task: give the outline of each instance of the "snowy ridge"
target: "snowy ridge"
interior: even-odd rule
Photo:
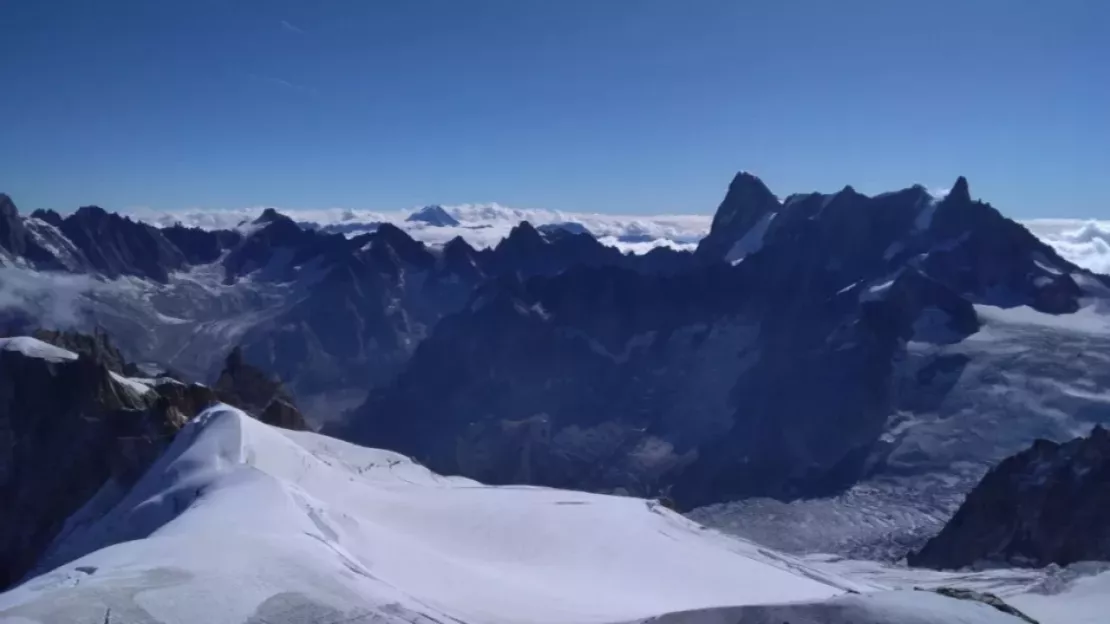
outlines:
[[[26,336],[17,336],[19,337],[0,338],[0,351],[9,351],[18,352],[28,357],[32,357],[54,362],[70,361],[78,359],[78,355],[72,352],[41,341],[35,338]]]
[[[44,624],[122,622],[129,624],[345,622],[349,623],[670,622],[692,624],[727,622],[925,624],[1015,624],[1022,621],[976,601],[956,600],[908,588],[959,585],[995,591],[1050,624],[1097,622],[1105,606],[1106,575],[1095,576],[1102,568],[1057,574],[1008,572],[973,575],[915,571],[828,558],[800,560],[707,530],[649,501],[531,487],[488,487],[466,479],[439,476],[395,453],[363,448],[310,433],[282,431],[255,421],[236,409],[221,405],[208,409],[182,430],[166,453],[128,493],[111,481],[71,520],[42,565],[47,572],[0,596],[0,622]]]
[[[624,622],[671,612],[748,604],[821,600],[863,587],[752,544],[716,534],[650,501],[531,487],[488,487],[463,478],[441,477],[395,453],[362,448],[311,433],[287,432],[259,423],[234,408],[217,405],[188,425],[150,471],[100,519],[82,517],[48,553],[42,569],[61,565],[0,597],[0,615],[47,623],[67,621],[77,613],[130,615],[138,622],[246,622],[255,617],[281,623],[283,614],[341,615],[356,621],[426,621],[417,616],[468,622]]]

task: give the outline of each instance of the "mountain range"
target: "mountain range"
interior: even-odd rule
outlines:
[[[753,174],[735,176],[704,237],[691,252],[661,245],[644,254],[622,253],[576,221],[519,222],[491,247],[474,246],[461,236],[430,246],[388,221],[348,228],[310,227],[272,209],[224,230],[177,224],[158,226],[89,206],[64,217],[48,210],[21,216],[7,197],[0,198],[0,301],[8,334],[42,327],[103,328],[133,362],[156,364],[185,379],[214,382],[230,351],[282,381],[314,425],[339,438],[408,454],[433,470],[497,484],[525,483],[667,498],[684,510],[739,501],[741,518],[756,500],[818,505],[836,515],[863,494],[871,501],[900,498],[907,488],[922,493],[900,519],[853,538],[854,548],[889,549],[894,558],[920,545],[991,465],[1040,437],[1064,441],[1110,420],[1110,411],[1097,389],[1107,384],[1109,277],[1081,268],[988,204],[974,199],[963,177],[941,198],[918,186],[868,197],[847,186],[839,192],[776,196]],[[474,224],[439,206],[411,214],[417,231],[465,229]],[[720,525],[729,526],[729,509],[717,508]]]

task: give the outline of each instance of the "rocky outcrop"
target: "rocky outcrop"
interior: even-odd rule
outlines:
[[[85,206],[64,219],[60,229],[75,246],[80,249],[96,271],[108,278],[129,275],[148,278],[163,283],[167,281],[171,272],[186,267],[186,261],[182,252],[164,236],[158,228],[123,217],[95,206]]]
[[[941,532],[917,552],[907,557],[910,565],[942,569],[955,569],[978,564],[1045,566],[1052,563],[1064,565],[1087,560],[1110,561],[1110,432],[1097,425],[1089,436],[1061,444],[1039,439],[1028,449],[1003,461],[982,479]]]
[[[140,368],[125,361],[104,333],[90,335],[42,330],[31,336],[0,338],[0,501],[0,589],[18,581],[47,549],[68,518],[102,490],[123,491],[143,474],[186,422],[216,402],[229,403],[270,424],[291,429],[306,429],[304,418],[278,383],[243,361],[239,352],[234,350],[215,389],[166,377],[144,377]]]
[[[215,400],[204,388],[169,380],[132,380],[115,373],[114,351],[91,338],[81,344],[93,348],[78,354],[29,337],[0,339],[0,501],[0,588],[17,581],[32,565],[62,527],[63,522],[111,479],[125,485],[137,478],[169,442],[174,434],[195,412]],[[71,337],[52,336],[60,343],[73,342]]]
[[[244,361],[242,350],[236,346],[229,354],[226,360],[225,367],[215,385],[215,392],[220,401],[237,406],[269,424],[289,429],[307,430],[308,427],[303,416],[296,407],[280,382],[253,366]]]

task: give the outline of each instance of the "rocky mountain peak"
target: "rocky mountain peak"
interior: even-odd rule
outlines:
[[[266,207],[261,215],[254,220],[253,223],[260,224],[267,224],[282,221],[294,222],[291,218],[271,207]]]
[[[779,201],[761,179],[746,171],[741,171],[733,179],[725,196],[714,215],[709,234],[698,245],[698,255],[710,259],[720,259],[725,257],[731,248],[749,232],[768,219],[781,208]]]
[[[0,218],[9,219],[18,216],[18,211],[12,199],[6,194],[0,192]]]
[[[60,214],[53,210],[49,209],[37,209],[30,214],[32,218],[41,220],[57,228],[61,227],[63,220]]]
[[[450,227],[457,226],[461,223],[452,216],[440,205],[430,205],[424,207],[410,215],[405,220],[409,222],[421,222],[431,226],[442,227]]]
[[[0,193],[0,247],[17,256],[25,253],[27,244],[26,240],[27,236],[26,229],[15,205],[9,196]]]
[[[959,176],[944,199],[960,203],[968,203],[972,201],[970,194],[968,180],[963,176]]]

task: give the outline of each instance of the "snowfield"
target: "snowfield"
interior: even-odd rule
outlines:
[[[0,621],[8,623],[328,623],[351,622],[581,623],[676,622],[857,622],[955,622],[1012,624],[1019,621],[983,604],[914,591],[876,592],[881,583],[850,581],[819,561],[816,566],[706,529],[650,501],[532,487],[488,487],[466,479],[439,476],[395,453],[362,448],[315,434],[272,429],[229,406],[216,406],[203,413],[180,433],[165,454],[129,492],[111,482],[67,523],[34,577],[0,597]]]

